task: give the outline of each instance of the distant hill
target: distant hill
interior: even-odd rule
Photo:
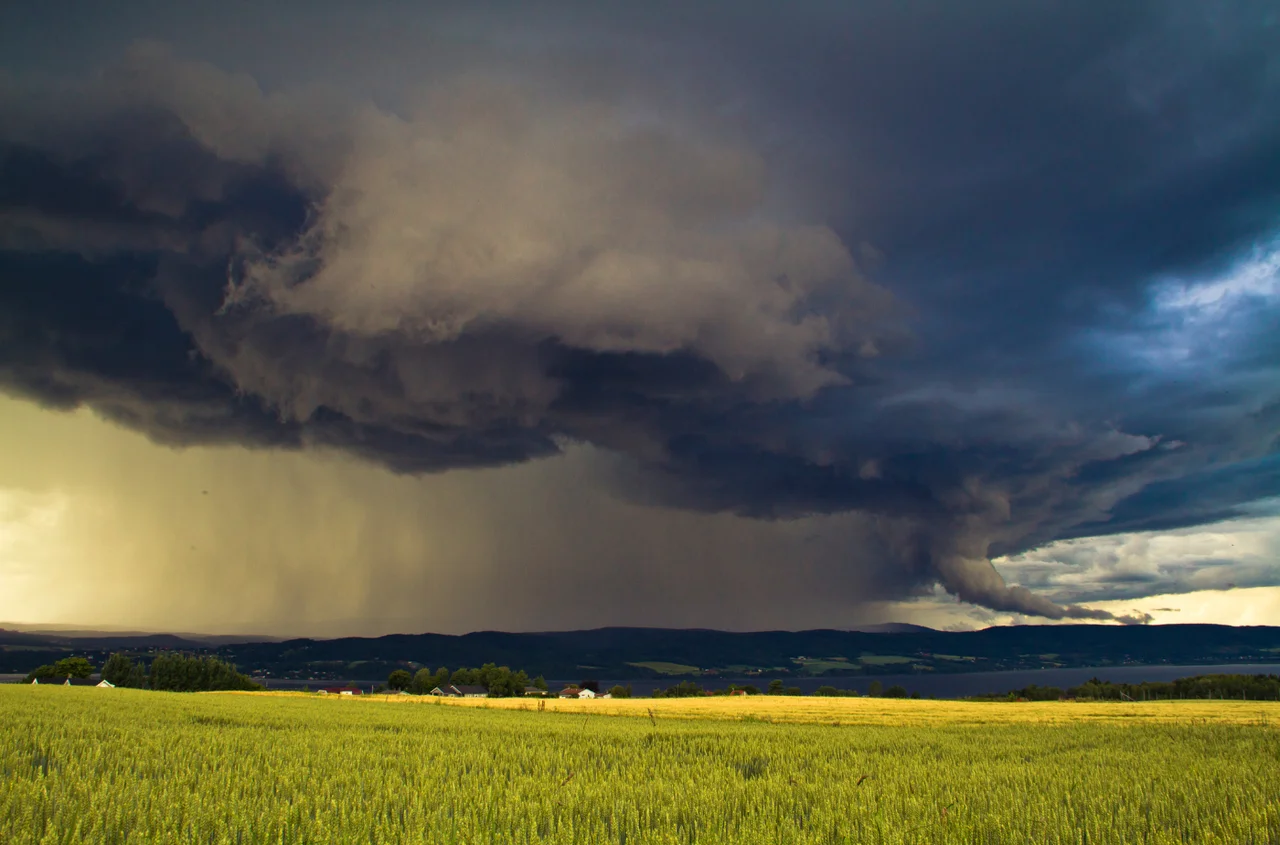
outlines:
[[[838,630],[853,632],[870,633],[937,633],[936,629],[909,623],[897,623],[892,622],[866,625]]]
[[[286,638],[259,634],[239,635],[217,635],[183,632],[150,632],[119,628],[86,628],[69,625],[43,624],[21,624],[0,622],[0,637],[17,634],[36,635],[59,640],[92,640],[109,641],[125,639],[141,640],[149,638],[176,638],[187,642],[214,646],[250,642],[279,642]]]
[[[266,638],[249,638],[233,636],[214,636],[194,634],[177,634],[124,631],[117,632],[75,628],[35,630],[17,630],[7,627],[0,627],[0,654],[26,651],[33,654],[48,653],[76,654],[105,651],[139,651],[162,650],[207,651],[223,646],[247,642],[262,642]],[[0,667],[9,661],[0,661]]]
[[[21,672],[70,654],[82,654],[99,661],[116,649],[143,656],[167,649],[215,653],[246,671],[284,678],[381,679],[395,668],[477,666],[488,661],[552,678],[776,677],[863,676],[911,672],[932,674],[1043,668],[1176,664],[1280,663],[1280,628],[1203,625],[1129,626],[1072,625],[999,627],[967,632],[938,631],[918,626],[893,625],[858,631],[822,630],[741,633],[693,629],[610,628],[581,631],[528,633],[480,632],[457,636],[436,634],[392,635],[377,638],[303,639],[263,642],[217,643],[161,634],[72,637],[65,634],[0,631],[0,672]]]

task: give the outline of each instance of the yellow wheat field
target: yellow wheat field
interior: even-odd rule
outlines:
[[[716,696],[676,699],[449,699],[397,695],[329,696],[330,700],[343,705],[391,703],[401,705],[461,707],[537,711],[540,705],[547,712],[664,719],[702,719],[783,723],[929,727],[996,724],[1130,723],[1280,725],[1280,702],[1201,700],[1122,703],[1078,701],[1032,702],[980,702],[906,699],[766,696]],[[305,695],[309,693],[268,693],[282,696]]]
[[[149,843],[317,845],[321,843],[572,845],[946,845],[1183,845],[1273,845],[1280,842],[1280,734],[1275,705],[1223,702],[1141,704],[975,703],[870,699],[719,698],[674,700],[560,701],[486,700],[446,701],[399,696],[340,697],[300,693],[194,694],[72,687],[0,685],[0,843]]]

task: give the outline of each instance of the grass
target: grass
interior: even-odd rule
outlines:
[[[1280,705],[1242,702],[1167,702],[1158,704],[994,703],[785,698],[545,702],[507,700],[442,702],[409,697],[348,699],[300,694],[191,694],[0,685],[0,841],[7,843],[340,843],[893,843],[1272,843],[1280,841]]]
[[[1280,702],[1201,700],[1142,702],[1030,702],[770,696],[710,696],[678,699],[546,700],[545,711],[566,714],[621,716],[648,719],[651,712],[659,719],[737,721],[767,720],[779,724],[818,724],[823,725],[926,728],[962,726],[1121,724],[1175,725],[1192,726],[1203,724],[1280,727]],[[387,702],[415,706],[438,704],[445,706],[499,710],[536,711],[538,702],[521,699],[431,699],[409,696],[367,696],[363,701],[368,704]],[[298,693],[275,693],[281,696],[294,696]]]

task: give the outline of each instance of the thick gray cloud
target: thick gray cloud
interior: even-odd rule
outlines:
[[[340,448],[407,474],[512,463],[556,454],[567,439],[601,446],[600,483],[631,500],[772,519],[860,511],[875,523],[887,591],[906,594],[938,582],[965,602],[1053,619],[1111,616],[1005,583],[988,559],[1067,537],[1222,519],[1272,491],[1280,399],[1274,329],[1280,310],[1272,241],[1280,219],[1280,60],[1275,16],[1244,3],[1128,5],[1122,10],[871,4],[846,12],[685,11],[680,17],[569,6],[527,22],[472,10],[436,13],[437,54],[408,63],[416,75],[391,82],[353,34],[349,57],[381,104],[330,89],[275,86],[143,43],[90,79],[50,81],[14,74],[2,81],[0,159],[0,385],[59,409],[86,405],[163,443]],[[272,61],[240,57],[262,77],[291,82],[308,36],[331,43],[341,11],[320,11]],[[130,35],[164,35],[165,14]]]

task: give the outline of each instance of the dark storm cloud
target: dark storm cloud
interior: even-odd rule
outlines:
[[[1054,618],[1112,618],[1005,585],[988,558],[1065,537],[1207,522],[1273,493],[1277,395],[1275,344],[1229,345],[1265,335],[1280,306],[1265,284],[1203,302],[1162,292],[1231,275],[1248,247],[1269,242],[1280,218],[1280,33],[1275,14],[1251,3],[1079,5],[867,3],[851,10],[616,12],[578,6],[508,30],[473,11],[450,18],[460,32],[480,32],[471,63],[442,60],[393,110],[260,90],[253,81],[143,47],[94,81],[51,88],[11,81],[0,153],[0,373],[5,389],[61,409],[85,404],[162,442],[336,447],[408,473],[517,462],[556,453],[561,438],[591,442],[618,455],[612,474],[624,496],[772,519],[856,510],[876,515],[898,590],[938,582],[967,602]],[[1147,352],[1190,350],[1173,362]]]

